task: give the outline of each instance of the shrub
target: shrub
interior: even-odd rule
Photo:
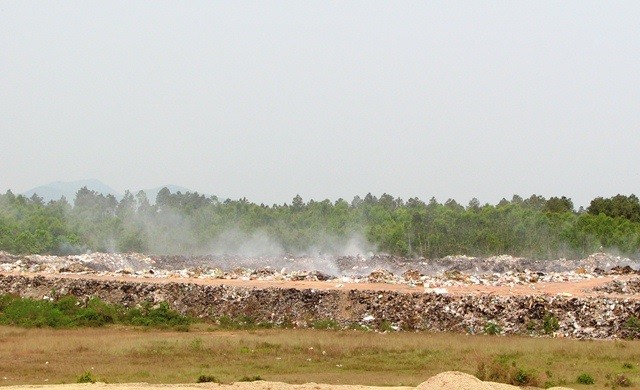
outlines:
[[[2,295],[0,299],[0,324],[27,327],[41,327],[64,328],[83,326],[97,327],[117,323],[125,325],[164,327],[187,331],[192,319],[170,309],[167,303],[163,302],[157,307],[153,307],[149,304],[140,308],[129,309],[122,306],[108,304],[97,298],[92,298],[84,305],[79,302],[75,296],[66,296],[54,301],[33,299],[7,295]]]
[[[139,308],[129,310],[126,321],[133,325],[164,327],[174,327],[182,325],[188,325],[191,323],[191,319],[171,309],[170,308],[167,302],[162,302],[156,306],[153,306],[147,302]]]
[[[79,303],[76,297],[72,295],[68,295],[58,299],[54,304],[52,305],[63,313],[69,315],[73,315],[78,313],[82,309],[79,305]]]
[[[587,385],[594,384],[595,382],[594,378],[590,375],[586,373],[582,373],[582,374],[578,376],[577,381],[579,384],[583,384]]]
[[[241,378],[240,378],[239,382],[248,382],[259,381],[263,380],[259,375],[255,375],[253,376],[244,376]]]
[[[89,326],[96,327],[116,323],[121,315],[117,307],[106,303],[97,298],[91,298],[87,303],[86,308],[79,310],[76,315],[76,325],[81,326]]]
[[[8,325],[13,325],[30,328],[31,327],[52,327],[56,328],[73,326],[73,322],[69,316],[65,314],[51,302],[46,300],[36,300],[29,298],[24,298],[12,297],[3,302],[3,314],[0,318],[0,323]]]
[[[628,318],[626,322],[624,323],[623,327],[625,331],[625,337],[628,338],[632,339],[639,338],[640,336],[640,321],[637,317],[632,315],[632,316]]]
[[[511,383],[517,385],[522,386],[531,385],[534,383],[534,379],[531,373],[528,372],[521,368],[516,370],[511,379]]]
[[[80,375],[77,379],[77,383],[95,383],[96,381],[93,375],[90,371],[86,371]]]
[[[221,383],[215,376],[209,375],[200,375],[197,379],[197,383],[207,383],[211,382],[216,383]]]
[[[552,334],[558,330],[560,328],[558,319],[557,318],[554,314],[550,313],[546,313],[543,319],[543,327],[544,333],[548,335]]]
[[[490,321],[484,326],[484,330],[485,334],[492,335],[497,335],[501,333],[502,333],[502,328],[498,325],[495,323],[491,321]]]

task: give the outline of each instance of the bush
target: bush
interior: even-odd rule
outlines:
[[[114,305],[110,305],[97,298],[90,298],[85,309],[78,312],[76,322],[77,326],[90,326],[94,327],[101,326],[108,324],[112,324],[117,322],[119,315],[118,310]]]
[[[560,328],[558,319],[557,318],[554,314],[550,313],[546,313],[543,319],[543,327],[544,333],[548,335],[552,334],[558,330]]]
[[[170,308],[167,302],[162,302],[156,306],[153,306],[147,302],[139,308],[132,309],[128,312],[127,321],[132,325],[150,326],[159,327],[174,327],[182,325],[188,325],[191,323],[191,319],[171,309]]]
[[[90,371],[85,371],[84,373],[80,375],[77,379],[77,383],[95,383],[96,381],[93,375]]]
[[[594,378],[590,375],[586,373],[582,373],[582,374],[578,376],[577,381],[579,384],[583,384],[587,385],[594,384],[595,382]]]
[[[129,309],[121,306],[108,304],[97,298],[91,298],[84,306],[73,296],[66,296],[54,301],[33,299],[7,295],[2,295],[0,299],[0,324],[24,327],[41,327],[64,328],[82,326],[97,327],[109,324],[116,324],[159,327],[169,327],[174,329],[187,331],[192,319],[170,309],[166,302],[161,303],[158,307],[152,307],[148,304],[142,308]]]
[[[7,325],[12,325],[30,328],[33,327],[51,327],[55,328],[68,327],[73,325],[72,319],[58,308],[52,302],[45,300],[36,300],[29,298],[23,298],[11,297],[3,302],[2,316],[0,316],[0,323]]]
[[[517,371],[512,375],[512,384],[518,385],[520,386],[524,386],[533,384],[534,380],[532,374],[520,368],[520,369],[515,370]]]
[[[248,382],[259,381],[263,380],[260,375],[255,375],[253,376],[244,376],[238,380],[240,381],[238,382]]]
[[[640,321],[637,317],[632,315],[632,316],[628,318],[626,322],[624,323],[623,327],[625,331],[625,337],[631,339],[640,338]]]
[[[484,326],[484,330],[485,334],[492,335],[497,335],[502,333],[502,328],[498,325],[495,323],[491,321],[490,321]]]
[[[221,383],[215,376],[209,375],[200,375],[197,379],[197,383],[207,383],[211,382],[216,383]]]

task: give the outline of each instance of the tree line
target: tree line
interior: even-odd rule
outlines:
[[[481,204],[476,198],[464,206],[451,199],[441,203],[432,197],[427,203],[417,198],[403,200],[390,195],[355,197],[349,202],[343,199],[305,202],[298,194],[290,203],[269,205],[252,203],[245,198],[221,201],[215,196],[208,197],[196,192],[172,193],[166,188],[162,189],[152,203],[143,191],[134,194],[128,191],[121,200],[84,188],[78,190],[72,204],[64,198],[46,203],[37,194],[29,198],[8,191],[0,196],[0,250],[18,254],[68,254],[95,251],[143,252],[161,254],[208,254],[214,247],[230,253],[258,237],[276,244],[276,248],[286,253],[326,253],[349,244],[353,237],[362,237],[372,250],[407,256],[434,258],[457,254],[480,256],[503,254],[538,258],[581,257],[602,249],[613,250],[628,256],[636,256],[640,247],[640,200],[634,195],[619,195],[609,198],[598,197],[592,200],[588,208],[575,210],[572,201],[564,196],[547,198],[535,194],[526,199],[514,194],[511,200],[503,199],[497,204]]]

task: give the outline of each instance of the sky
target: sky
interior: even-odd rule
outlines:
[[[96,178],[121,191],[176,184],[201,192],[269,204],[289,202],[297,194],[315,201],[387,193],[397,197],[446,200],[452,198],[465,205],[473,197],[492,205],[515,194],[571,197],[576,205],[587,206],[593,197],[640,193],[640,3],[636,1],[405,1],[225,1],[1,1],[0,14],[0,191],[21,192],[49,182]]]

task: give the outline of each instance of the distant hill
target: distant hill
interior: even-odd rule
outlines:
[[[111,187],[96,179],[81,180],[68,182],[58,181],[36,187],[21,194],[27,197],[31,197],[34,193],[43,198],[44,202],[48,202],[52,200],[58,200],[63,196],[72,204],[79,189],[86,186],[90,190],[95,191],[104,195],[113,194],[119,201],[123,195]],[[154,204],[158,193],[162,188],[167,187],[173,195],[179,191],[183,193],[195,191],[189,189],[178,185],[170,184],[165,185],[143,190],[152,204]],[[139,190],[131,190],[131,192],[134,196]]]
[[[79,189],[86,186],[89,189],[105,195],[111,194],[119,199],[123,196],[119,192],[98,180],[94,179],[85,179],[87,180],[82,180],[67,182],[58,181],[36,187],[21,194],[27,197],[31,197],[34,193],[43,198],[45,202],[53,200],[59,200],[63,195],[69,203],[73,203],[76,194]]]

